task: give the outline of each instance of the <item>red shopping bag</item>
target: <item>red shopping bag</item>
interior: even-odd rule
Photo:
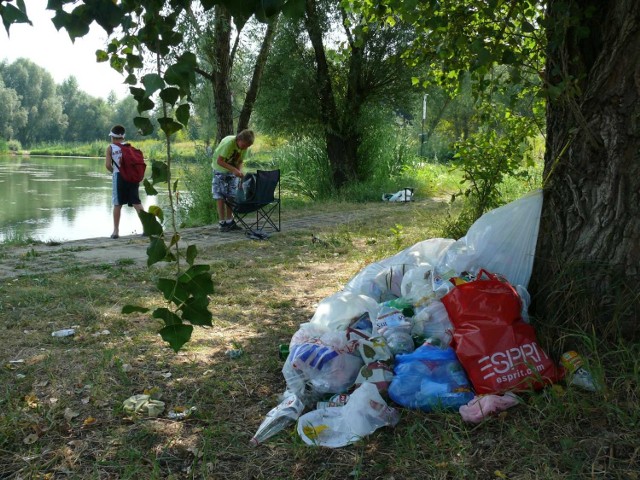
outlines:
[[[475,389],[476,394],[502,393],[506,391],[538,389],[549,383],[557,381],[559,377],[557,368],[538,344],[533,327],[524,322],[521,317],[521,301],[515,290],[504,278],[481,269],[475,281],[458,285],[441,299],[454,326],[453,345],[457,355]]]

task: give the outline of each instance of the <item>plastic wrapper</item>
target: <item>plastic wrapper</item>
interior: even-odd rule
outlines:
[[[300,416],[305,408],[304,404],[298,396],[291,392],[285,392],[284,398],[281,403],[268,412],[265,418],[250,441],[253,446],[256,446],[275,435],[288,426],[293,424]]]

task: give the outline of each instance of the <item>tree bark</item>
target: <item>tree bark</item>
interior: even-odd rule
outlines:
[[[640,3],[636,0],[573,0],[573,4],[584,16],[579,23],[589,29],[564,28],[566,17],[562,9],[566,2],[549,0],[549,33],[546,72],[551,86],[563,81],[568,87],[557,101],[547,102],[547,139],[544,176],[544,201],[534,269],[530,288],[534,295],[536,312],[549,319],[588,327],[592,325],[600,332],[611,333],[620,328],[638,334],[640,267],[640,54]]]
[[[328,158],[332,171],[332,178],[334,187],[339,188],[346,184],[350,177],[347,170],[349,162],[347,155],[347,145],[341,131],[338,112],[331,82],[330,73],[322,39],[322,33],[315,0],[306,0],[305,26],[309,35],[314,50],[316,65],[316,78],[321,109],[321,116],[324,127]]]
[[[214,47],[212,64],[214,67],[213,74],[214,82],[213,80],[214,101],[217,114],[217,126],[216,143],[226,136],[233,134],[233,120],[232,99],[229,81],[231,69],[230,45],[231,33],[231,17],[227,9],[221,5],[216,5],[215,10],[214,39]]]
[[[238,120],[237,133],[248,128],[254,105],[257,97],[262,76],[278,25],[278,15],[274,19],[269,22],[261,47],[260,51],[257,58],[249,88],[246,94],[242,109]]]

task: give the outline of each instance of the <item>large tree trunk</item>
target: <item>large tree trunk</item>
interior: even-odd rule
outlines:
[[[233,116],[231,92],[229,83],[231,68],[230,43],[231,33],[231,17],[227,9],[221,5],[216,5],[215,10],[214,41],[214,53],[212,61],[213,68],[213,83],[214,99],[217,116],[217,128],[216,143],[226,136],[233,134]]]
[[[534,295],[536,311],[550,321],[595,327],[602,333],[613,332],[623,323],[638,333],[640,269],[640,4],[637,0],[574,0],[575,13],[586,15],[580,23],[589,29],[565,29],[564,1],[549,0],[549,44],[547,62],[548,80],[553,86],[564,80],[568,88],[558,101],[549,101],[547,116],[547,145],[544,176],[544,202],[531,288]]]
[[[249,88],[246,94],[242,109],[239,117],[237,129],[238,132],[248,128],[255,101],[257,97],[262,76],[278,25],[278,15],[274,19],[269,22],[261,47],[260,51],[257,58]]]
[[[321,116],[325,131],[325,136],[329,161],[332,170],[333,182],[334,187],[339,188],[346,184],[348,180],[352,178],[348,170],[350,163],[347,155],[348,145],[342,133],[326,56],[322,40],[322,33],[315,0],[306,0],[306,6],[305,25],[314,50],[316,63],[316,78],[321,108]]]

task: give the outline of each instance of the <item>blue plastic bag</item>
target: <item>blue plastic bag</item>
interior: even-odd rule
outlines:
[[[419,409],[427,412],[440,409],[456,409],[473,399],[474,394],[465,372],[458,360],[452,348],[443,349],[428,344],[424,344],[413,352],[408,354],[396,355],[394,370],[395,375],[388,390],[389,397],[396,403],[408,408]]]

